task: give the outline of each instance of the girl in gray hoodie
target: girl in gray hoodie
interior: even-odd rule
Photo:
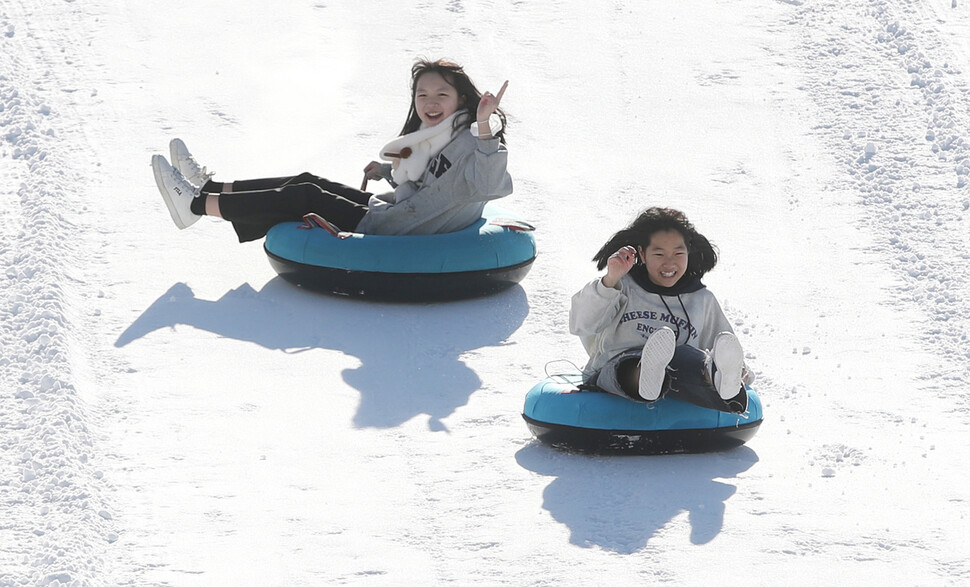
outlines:
[[[412,69],[410,110],[400,136],[380,151],[383,162],[373,161],[366,166],[364,185],[361,190],[306,173],[295,176],[228,182],[211,181],[212,175],[194,159],[180,139],[173,139],[170,145],[171,164],[160,154],[151,159],[156,182],[176,226],[185,229],[205,214],[230,220],[241,243],[262,238],[271,227],[285,221],[300,221],[307,213],[317,213],[338,230],[386,235],[443,233],[460,230],[480,218],[486,202],[512,193],[512,182],[508,172],[504,133],[507,119],[499,106],[508,81],[496,95],[479,92],[461,66],[445,60],[417,62]],[[394,191],[375,195],[364,190],[368,179],[387,179]]]
[[[631,225],[615,234],[594,257],[599,269],[607,268],[607,274],[594,280],[573,296],[569,320],[570,332],[580,337],[591,358],[584,369],[584,383],[588,386],[636,400],[651,402],[663,395],[670,395],[700,406],[730,412],[744,412],[748,398],[741,382],[750,382],[740,344],[715,297],[700,280],[717,263],[717,253],[707,238],[700,234],[680,211],[655,207],[643,211]]]

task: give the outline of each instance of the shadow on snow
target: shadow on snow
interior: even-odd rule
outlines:
[[[114,346],[122,347],[159,329],[186,325],[232,339],[252,342],[269,349],[290,353],[331,348],[359,358],[361,366],[343,371],[343,380],[361,393],[361,402],[353,423],[356,427],[394,427],[421,413],[428,414],[430,430],[446,430],[441,420],[466,403],[471,394],[481,386],[481,379],[459,357],[472,349],[501,345],[523,322],[529,311],[525,291],[519,286],[487,298],[426,305],[409,305],[368,302],[322,295],[297,288],[276,277],[258,292],[246,283],[213,301],[199,299],[185,283],[177,283],[162,295],[120,335]]]
[[[543,492],[543,507],[558,521],[571,529],[570,542],[581,547],[596,547],[623,554],[631,554],[641,549],[679,514],[686,511],[691,530],[690,539],[693,544],[706,544],[715,538],[722,530],[726,501],[737,491],[735,486],[722,480],[735,478],[758,462],[757,455],[751,448],[744,446],[725,452],[687,455],[607,457],[570,454],[533,442],[516,453],[516,461],[525,469],[554,478]]]

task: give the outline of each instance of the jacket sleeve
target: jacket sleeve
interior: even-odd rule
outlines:
[[[571,334],[586,337],[597,334],[611,325],[626,303],[628,297],[619,289],[606,287],[599,277],[588,284],[572,297],[569,319],[569,329]]]
[[[497,137],[488,139],[475,139],[476,147],[470,155],[466,163],[464,171],[464,180],[468,188],[462,193],[458,190],[452,195],[457,199],[466,199],[470,201],[484,201],[496,199],[509,195],[513,190],[512,180],[507,170],[508,152]]]

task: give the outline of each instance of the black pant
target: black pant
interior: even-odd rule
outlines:
[[[203,194],[218,194],[221,216],[232,223],[240,242],[252,241],[264,237],[271,227],[282,222],[301,221],[304,215],[313,212],[325,218],[342,230],[354,231],[367,211],[367,202],[371,194],[306,172],[296,176],[236,181],[232,183],[232,192],[223,193],[224,183],[208,181],[202,188]]]
[[[675,398],[701,407],[725,412],[740,413],[747,409],[747,395],[743,385],[736,396],[728,400],[722,399],[708,376],[707,357],[705,352],[687,345],[678,345],[675,350],[674,356],[666,368],[665,377],[662,387],[662,396]],[[637,367],[640,358],[633,357],[617,364],[617,380],[622,382],[633,379],[626,374]],[[629,389],[623,389],[631,399],[642,401],[637,388]]]

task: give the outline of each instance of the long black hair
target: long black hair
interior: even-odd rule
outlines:
[[[461,66],[456,63],[443,59],[432,61],[422,59],[413,64],[411,76],[411,105],[404,125],[400,134],[403,136],[419,129],[421,122],[415,107],[415,96],[418,79],[424,74],[434,72],[442,76],[446,82],[455,88],[460,98],[464,98],[460,110],[466,111],[467,117],[458,116],[454,121],[454,131],[462,126],[466,126],[474,122],[481,97],[481,93],[470,79]],[[495,112],[501,123],[501,129],[493,135],[500,139],[501,143],[505,144],[505,130],[507,122],[506,115],[499,107]]]
[[[645,248],[649,246],[652,235],[656,233],[671,230],[679,232],[683,237],[688,249],[688,265],[683,279],[698,279],[715,267],[718,259],[717,250],[704,235],[700,234],[682,212],[670,208],[652,207],[645,210],[627,227],[614,234],[593,257],[598,269],[604,269],[610,256],[624,246],[641,246]]]

